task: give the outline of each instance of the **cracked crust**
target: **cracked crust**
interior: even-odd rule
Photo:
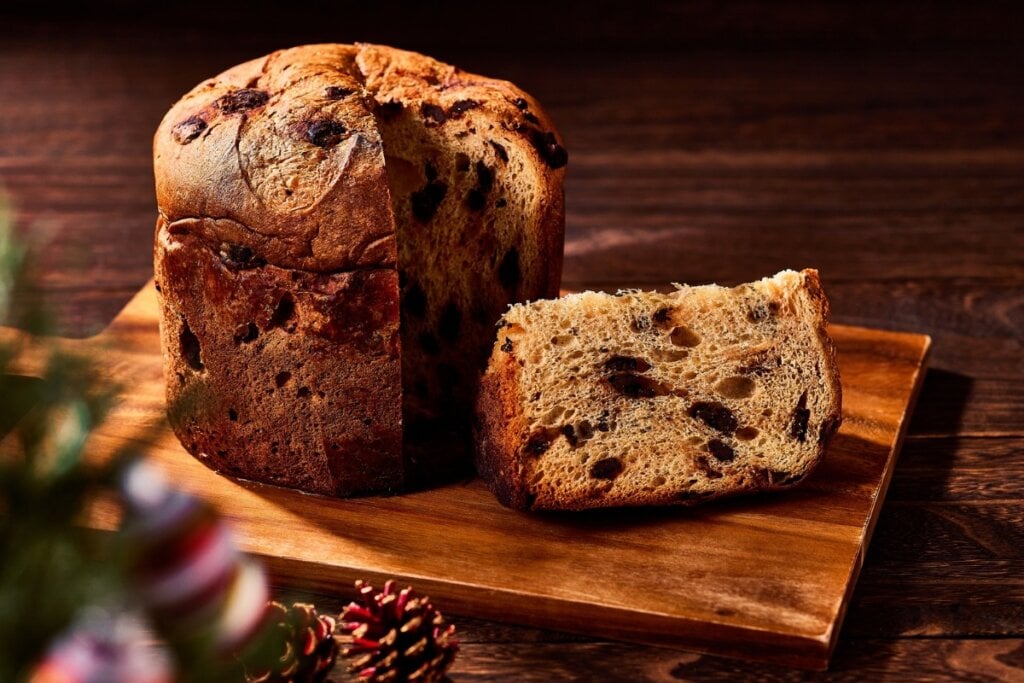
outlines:
[[[210,243],[240,244],[254,249],[266,262],[281,267],[323,272],[390,266],[396,263],[395,231],[385,170],[382,142],[369,106],[360,96],[334,97],[341,92],[358,93],[362,87],[351,68],[357,50],[354,46],[320,45],[283,50],[238,66],[200,84],[173,106],[163,119],[154,139],[154,163],[157,199],[161,215],[170,224],[189,219],[210,219],[194,226]],[[316,132],[332,125],[345,128],[334,135],[317,137]],[[224,106],[244,92],[256,93],[247,100]]]
[[[153,138],[158,213],[155,255],[168,404],[180,406],[169,418],[186,449],[220,472],[331,496],[394,491],[404,485],[440,480],[469,466],[467,424],[494,323],[509,303],[557,294],[561,271],[564,216],[562,183],[567,156],[551,121],[535,101],[510,83],[472,75],[418,54],[375,45],[311,45],[280,51],[235,67],[198,85],[170,109]],[[408,218],[410,197],[426,183],[423,153],[416,160],[416,187],[396,191],[393,182],[406,138],[387,127],[388,107],[398,101],[424,132],[418,144],[433,144],[425,165],[445,163],[455,215],[472,216],[453,229],[449,214],[427,227]],[[496,220],[490,212],[517,172],[531,199],[513,211],[513,196],[500,198],[519,221]],[[399,297],[405,295],[410,273],[419,279],[422,312],[413,323],[399,325]],[[481,175],[479,164],[491,164],[486,212],[465,198],[467,177]],[[475,152],[472,175],[454,169],[470,130],[487,155]],[[513,284],[507,282],[509,255],[515,255]],[[404,229],[415,243],[399,249]],[[430,336],[426,351],[417,342]]]

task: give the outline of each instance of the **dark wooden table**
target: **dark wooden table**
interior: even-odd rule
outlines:
[[[0,179],[23,229],[50,236],[37,272],[68,333],[81,336],[100,330],[151,274],[151,238],[155,212],[149,139],[165,109],[195,82],[238,61],[293,43],[366,39],[419,49],[473,70],[510,78],[539,97],[558,121],[570,150],[564,285],[573,288],[659,287],[672,281],[736,283],[790,267],[819,267],[838,322],[926,333],[935,338],[930,371],[828,674],[813,674],[456,617],[464,643],[452,679],[509,681],[738,679],[811,680],[1024,680],[1024,182],[1024,86],[1021,12],[1007,3],[971,9],[955,4],[923,8],[908,2],[863,5],[774,3],[697,4],[519,3],[497,18],[464,1],[442,9],[426,2],[369,7],[315,2],[280,10],[259,2],[243,13],[189,2],[148,11],[116,0],[57,19],[44,17],[27,1],[0,10]],[[312,596],[324,608],[338,607],[338,596]]]

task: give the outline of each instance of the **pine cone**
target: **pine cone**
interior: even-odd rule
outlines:
[[[270,629],[266,642],[274,658],[270,669],[245,672],[247,683],[318,683],[324,680],[334,664],[338,650],[334,637],[336,622],[334,618],[319,614],[313,605],[304,603],[294,603],[290,609],[278,602],[271,602],[268,606]]]
[[[349,671],[372,683],[400,683],[406,681],[421,683],[439,683],[445,680],[445,672],[454,660],[458,647],[454,625],[449,625],[426,597],[416,596],[410,587],[396,592],[394,580],[386,583],[383,592],[377,593],[371,585],[358,580],[355,586],[360,596],[344,610],[341,616],[344,646],[341,653],[350,660]]]

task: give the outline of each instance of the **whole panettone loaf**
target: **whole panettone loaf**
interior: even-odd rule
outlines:
[[[621,292],[617,295],[587,292],[556,300],[514,306],[504,317],[480,391],[477,465],[482,477],[503,504],[522,509],[575,509],[626,505],[691,504],[734,493],[790,487],[808,475],[841,422],[841,390],[833,345],[826,331],[828,305],[815,270],[791,271],[732,289],[714,286],[684,287],[670,294]]]
[[[471,75],[421,55],[373,45],[316,45],[281,51],[241,65],[200,84],[172,107],[155,134],[154,159],[158,205],[155,263],[171,425],[187,449],[215,469],[235,476],[332,495],[393,491],[466,465],[469,456],[462,447],[479,371],[487,359],[495,323],[509,303],[555,294],[560,277],[563,223],[562,183],[567,155],[552,124],[537,103],[510,83]]]

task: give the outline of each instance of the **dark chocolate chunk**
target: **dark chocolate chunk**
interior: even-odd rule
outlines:
[[[242,112],[265,105],[269,99],[269,95],[266,91],[250,88],[243,88],[228,93],[220,97],[214,102],[214,106],[224,113],[230,115]]]
[[[608,377],[607,381],[611,387],[621,394],[631,398],[648,398],[665,395],[671,392],[665,386],[653,379],[641,375],[625,372],[613,374]]]
[[[432,122],[435,126],[443,124],[447,121],[448,116],[443,108],[437,105],[430,103],[422,103],[420,110],[422,115],[429,126]]]
[[[345,138],[348,132],[346,127],[339,122],[331,119],[318,119],[312,121],[306,122],[304,126],[303,136],[309,143],[322,148],[327,148],[335,146]]]
[[[519,253],[517,247],[511,247],[505,254],[498,268],[498,275],[499,281],[506,292],[513,296],[516,294],[521,281],[521,274],[519,260]]]
[[[192,116],[176,124],[172,130],[172,138],[179,144],[184,145],[189,143],[195,139],[207,129],[208,125],[206,121],[199,116]]]
[[[594,429],[588,420],[582,420],[576,425],[580,440],[588,440],[594,436]]]
[[[233,408],[229,408],[228,414],[229,420],[234,422],[238,420],[238,415],[237,411]]]
[[[528,112],[523,115],[523,117],[525,120],[536,125],[539,125],[539,121],[537,117],[532,113]]]
[[[500,347],[500,350],[507,353],[511,353],[513,348],[512,340],[508,337],[506,337],[505,340]]]
[[[482,161],[478,161],[475,166],[478,179],[478,187],[484,194],[488,193],[492,190],[494,181],[494,175],[492,170]]]
[[[405,288],[402,299],[402,308],[404,312],[415,317],[422,318],[425,314],[427,301],[425,293],[418,283],[412,282]]]
[[[567,424],[562,427],[560,431],[565,437],[568,442],[572,447],[576,447],[578,444],[578,439],[573,425]]]
[[[529,106],[528,102],[523,98],[521,97],[514,100],[513,103],[515,106],[521,110],[527,110]]]
[[[726,435],[731,435],[738,427],[737,419],[730,409],[718,402],[699,401],[692,404],[687,412],[690,416],[700,420],[712,428]]]
[[[476,108],[480,106],[480,102],[470,99],[464,99],[456,102],[450,106],[447,113],[450,118],[457,119],[461,117],[466,111]]]
[[[354,93],[354,89],[347,88],[339,86],[330,86],[325,89],[325,98],[332,100],[340,100]]]
[[[805,442],[810,412],[806,407],[807,401],[807,392],[805,391],[801,395],[793,411],[790,426],[789,433],[792,438],[800,442]]]
[[[484,209],[486,205],[486,195],[477,188],[472,188],[467,194],[466,204],[469,209],[473,211],[479,211]]]
[[[293,331],[296,325],[294,318],[295,314],[295,306],[294,301],[290,295],[286,293],[279,300],[267,325],[268,329],[279,327],[286,329],[286,331]]]
[[[555,169],[562,168],[567,164],[568,158],[568,152],[558,143],[554,134],[550,132],[546,133],[538,130],[531,130],[530,137],[531,142],[541,157],[550,168]]]
[[[468,155],[460,152],[456,156],[456,170],[461,173],[464,173],[468,171],[470,167],[470,159]]]
[[[454,301],[449,301],[445,306],[439,319],[438,332],[441,338],[450,343],[455,342],[458,338],[461,325],[462,315],[460,310]]]
[[[494,150],[497,157],[504,162],[508,163],[509,157],[506,148],[502,145],[494,141],[489,141]]]
[[[650,364],[643,359],[622,355],[615,355],[605,361],[604,366],[606,370],[617,372],[645,372],[651,368]]]
[[[555,436],[549,430],[542,428],[537,428],[529,437],[524,448],[525,453],[536,457],[542,455],[550,446]]]
[[[620,460],[614,457],[609,457],[598,461],[591,466],[589,473],[592,478],[606,480],[614,480],[623,470],[623,466]]]
[[[182,328],[179,337],[179,345],[181,354],[190,368],[196,371],[204,371],[204,366],[201,357],[201,347],[198,339],[189,326],[187,321],[183,320]]]
[[[265,260],[256,256],[251,248],[247,246],[223,243],[218,252],[218,256],[223,263],[230,268],[237,270],[249,269],[261,266],[265,264]]]
[[[248,322],[250,323],[239,325],[234,332],[234,340],[236,344],[253,342],[258,336],[259,332],[257,326],[252,322]]]
[[[718,460],[724,462],[731,462],[735,457],[735,453],[732,447],[727,444],[723,441],[718,439],[711,439],[707,444],[709,452]]]
[[[470,190],[467,196],[467,204],[471,210],[482,210],[486,204],[486,197],[493,187],[494,176],[492,171],[481,161],[477,161],[475,168],[478,179],[477,187]]]
[[[440,346],[436,338],[430,332],[422,332],[417,336],[417,341],[421,348],[428,354],[433,355],[440,353]]]
[[[413,193],[411,197],[411,206],[413,215],[420,223],[427,223],[434,217],[447,192],[447,185],[440,181],[430,179],[423,189]]]
[[[404,106],[401,102],[393,100],[387,102],[381,103],[377,106],[376,111],[377,115],[382,119],[387,120],[392,119],[402,113]]]

